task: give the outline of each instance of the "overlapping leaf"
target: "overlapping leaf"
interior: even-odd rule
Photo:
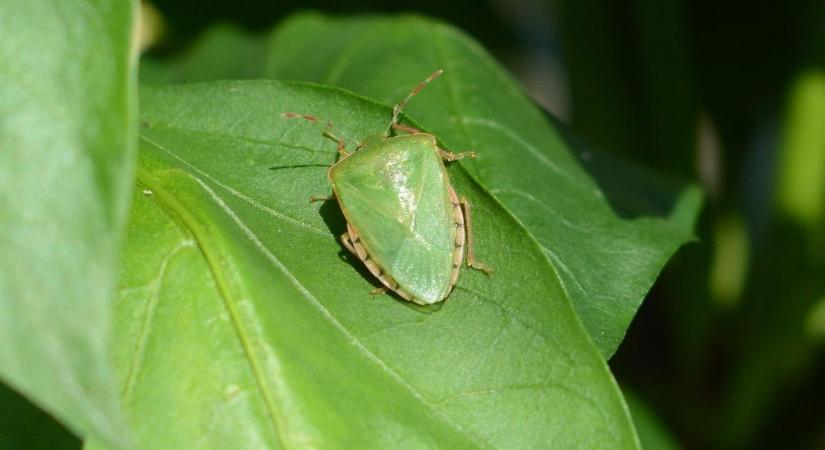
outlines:
[[[135,113],[133,77],[130,66],[132,2],[87,0],[41,1],[10,0],[0,8],[0,222],[0,378],[58,417],[77,434],[95,435],[115,446],[128,447],[126,432],[122,424],[108,351],[110,304],[116,277],[117,253],[127,210],[132,176]]]

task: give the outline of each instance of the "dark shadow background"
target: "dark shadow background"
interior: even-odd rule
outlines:
[[[708,195],[697,233],[700,241],[684,247],[667,267],[642,306],[624,342],[610,364],[619,382],[644,400],[683,448],[703,449],[784,448],[825,450],[825,354],[822,350],[825,326],[811,328],[812,307],[825,298],[825,220],[806,221],[787,213],[775,199],[785,130],[789,125],[790,96],[803,74],[825,70],[825,1],[647,0],[621,1],[571,0],[507,0],[394,3],[371,1],[155,0],[152,4],[165,22],[163,37],[150,53],[159,59],[185,50],[207,28],[217,23],[232,22],[252,31],[266,31],[290,13],[307,8],[342,14],[413,11],[448,21],[472,34],[520,79],[537,101],[571,127],[578,136],[618,158],[651,167],[669,176],[701,181]],[[21,414],[42,415],[44,434],[65,438],[65,431],[12,392],[0,386],[0,405],[20,405]],[[77,448],[81,445],[43,447],[41,442],[12,440],[11,429],[0,427],[0,448]],[[13,420],[15,412],[0,411],[0,422]]]

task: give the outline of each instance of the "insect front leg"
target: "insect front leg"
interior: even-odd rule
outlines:
[[[351,153],[347,152],[344,140],[332,133],[332,125],[333,124],[329,123],[327,128],[323,132],[324,136],[328,137],[336,141],[337,145],[337,152],[343,157],[347,157]]]
[[[481,271],[490,276],[494,271],[475,259],[473,240],[473,236],[470,206],[469,202],[464,196],[459,201],[462,207],[464,215],[464,223],[466,232],[467,266]]]
[[[312,203],[318,201],[325,201],[332,200],[336,198],[336,197],[334,193],[332,194],[327,196],[319,195],[314,195],[310,196],[310,203]]]
[[[471,151],[456,153],[452,153],[438,147],[437,148],[440,156],[443,160],[448,161],[454,161],[462,159],[468,157],[475,159],[477,155],[475,151]]]
[[[412,127],[398,123],[392,125],[392,129],[410,134],[420,134],[423,132],[413,127]]]

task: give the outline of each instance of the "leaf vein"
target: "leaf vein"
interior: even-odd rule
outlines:
[[[296,288],[322,315],[325,319],[344,335],[350,342],[357,349],[369,360],[378,366],[395,381],[446,423],[461,433],[471,435],[486,443],[489,448],[493,446],[480,436],[473,434],[466,430],[448,416],[409,382],[405,380],[391,367],[361,343],[359,339],[334,317],[331,313],[289,270],[260,240],[257,236],[223,200],[216,192],[200,179],[190,175],[191,178],[201,186],[236,224],[259,251],[277,268],[286,275]]]
[[[151,332],[152,324],[160,299],[160,291],[161,285],[170,261],[181,251],[186,248],[196,247],[196,243],[188,238],[179,242],[162,260],[157,273],[149,283],[141,288],[149,288],[151,292],[149,300],[144,309],[144,316],[139,331],[137,347],[127,373],[126,383],[121,394],[125,404],[131,400],[133,391],[137,381],[137,377],[142,367],[149,338]]]
[[[204,171],[165,148],[158,143],[140,134],[139,138],[143,140],[174,158],[195,172],[224,189],[231,194],[249,204],[255,208],[270,215],[286,221],[299,227],[321,236],[327,237],[329,233],[318,229],[310,225],[288,216],[273,209],[245,195],[233,188],[219,181]]]

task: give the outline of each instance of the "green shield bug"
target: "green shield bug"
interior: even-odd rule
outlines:
[[[337,199],[347,222],[347,231],[341,237],[342,245],[361,260],[372,274],[384,285],[372,293],[383,293],[390,289],[406,300],[422,305],[444,301],[456,284],[466,248],[468,266],[492,274],[490,270],[474,258],[470,205],[465,198],[459,198],[450,183],[443,161],[454,161],[466,156],[475,157],[475,152],[451,153],[438,147],[435,136],[398,123],[399,115],[408,101],[444,71],[439,70],[417,85],[402,102],[394,107],[390,123],[384,134],[366,137],[351,154],[347,151],[343,140],[333,135],[330,123],[323,134],[337,142],[340,159],[329,168],[327,175],[334,193],[329,197],[313,196],[310,201]],[[284,112],[283,117],[320,121],[314,116]]]

